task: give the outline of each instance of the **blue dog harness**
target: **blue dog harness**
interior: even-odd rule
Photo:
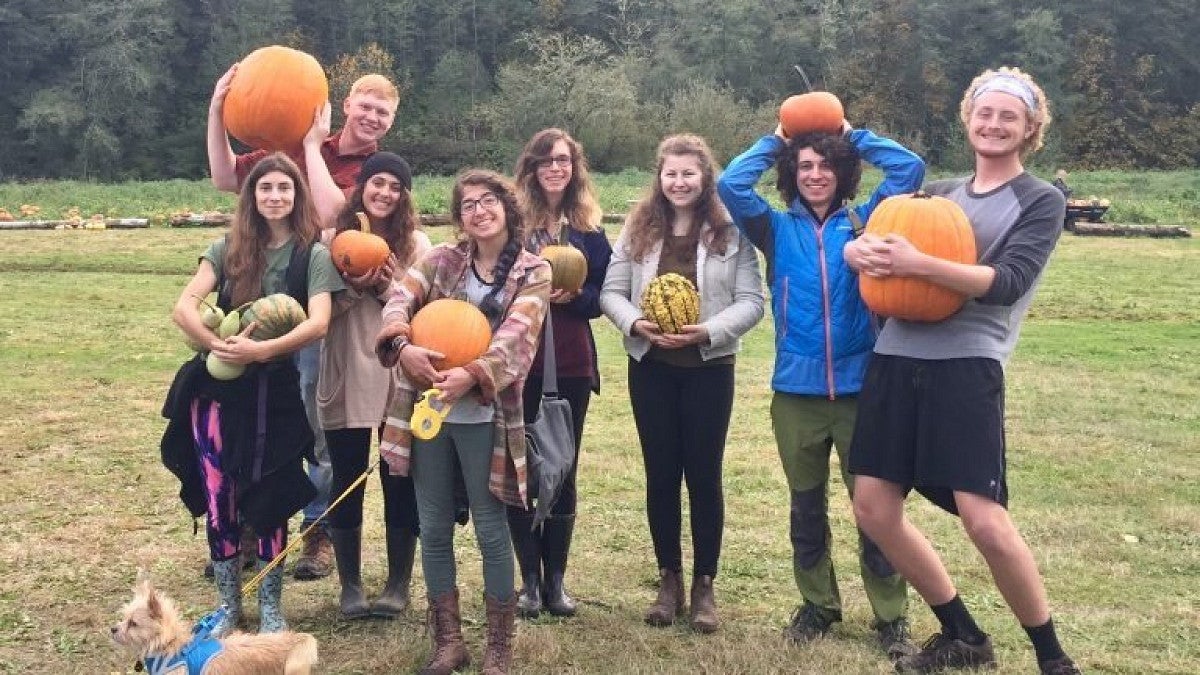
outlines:
[[[192,638],[182,650],[170,658],[158,657],[146,657],[143,663],[148,675],[163,675],[182,665],[186,666],[186,675],[201,675],[208,662],[222,651],[223,647],[217,638],[212,636],[213,629],[224,619],[228,612],[227,606],[223,606],[202,618],[193,627]]]

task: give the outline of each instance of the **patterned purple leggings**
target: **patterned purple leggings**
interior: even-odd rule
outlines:
[[[220,403],[214,400],[196,399],[191,402],[192,432],[200,470],[204,480],[207,504],[206,530],[211,559],[217,561],[234,558],[239,552],[241,526],[239,521],[233,480],[222,471],[221,462],[223,443],[220,433]],[[260,560],[269,561],[286,547],[287,527],[283,525],[274,530],[269,536],[258,536],[257,553]]]

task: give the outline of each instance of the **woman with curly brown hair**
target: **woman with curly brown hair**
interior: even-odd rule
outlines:
[[[511,641],[516,609],[513,556],[506,521],[505,505],[521,507],[526,503],[526,464],[522,391],[536,348],[550,293],[550,265],[523,248],[523,221],[514,186],[492,171],[468,170],[459,175],[452,192],[451,213],[461,232],[460,241],[434,246],[396,284],[382,314],[383,325],[375,344],[383,366],[401,366],[380,449],[392,475],[412,475],[418,504],[423,569],[429,600],[434,649],[422,673],[449,673],[471,662],[462,637],[454,551],[454,489],[456,472],[461,473],[483,562],[487,631],[484,673],[506,673],[512,657]],[[409,342],[411,319],[421,308],[440,298],[464,299],[479,308],[492,325],[492,340],[483,355],[461,367],[439,370],[433,365],[442,355]],[[442,405],[452,405],[439,434],[428,440],[413,437],[409,424],[417,393],[436,385]]]
[[[563,485],[546,521],[535,531],[531,511],[521,508],[508,509],[509,526],[523,582],[518,601],[518,611],[523,618],[534,618],[544,609],[554,616],[570,616],[576,613],[576,604],[566,591],[563,582],[575,524],[577,508],[576,477],[583,430],[591,394],[600,390],[595,343],[589,320],[600,316],[599,295],[612,250],[601,224],[601,215],[588,170],[588,162],[579,143],[561,129],[553,128],[540,131],[529,140],[516,163],[516,181],[529,225],[525,240],[525,249],[537,255],[547,246],[570,246],[580,251],[588,263],[586,277],[579,290],[558,289],[551,292],[550,307],[554,328],[554,345],[540,344],[523,393],[527,423],[536,419],[543,386],[543,349],[554,348],[559,394],[570,403],[575,439],[574,458]]]
[[[764,316],[764,300],[756,253],[731,222],[715,191],[717,166],[704,139],[688,134],[667,137],[658,148],[655,177],[650,193],[631,212],[616,244],[601,296],[602,310],[623,334],[628,360],[629,392],[645,465],[647,513],[660,579],[658,596],[643,618],[652,625],[669,625],[686,611],[682,573],[681,528],[681,481],[687,480],[694,554],[690,622],[698,632],[714,632],[719,626],[713,589],[723,534],[722,461],[734,396],[734,363],[741,337]],[[691,280],[699,292],[699,320],[672,335],[644,316],[639,306],[642,294],[654,277],[672,272]]]

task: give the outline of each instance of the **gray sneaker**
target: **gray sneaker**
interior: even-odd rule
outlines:
[[[1074,663],[1070,658],[1064,656],[1063,658],[1051,660],[1039,663],[1039,670],[1042,675],[1082,675],[1082,671]]]
[[[802,644],[827,634],[834,623],[841,620],[840,612],[823,609],[811,603],[806,602],[795,610],[788,625],[783,631],[784,638],[793,643]]]
[[[911,642],[908,621],[902,616],[890,622],[876,621],[874,625],[879,646],[893,663],[903,658],[917,653],[918,649],[915,644]]]
[[[895,661],[895,671],[902,673],[925,673],[936,672],[946,668],[993,668],[996,664],[992,642],[986,635],[984,642],[979,645],[972,645],[959,639],[948,638],[939,633],[931,636],[924,644],[919,652]]]

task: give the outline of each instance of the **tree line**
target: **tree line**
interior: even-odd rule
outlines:
[[[521,145],[536,129],[562,125],[583,143],[595,168],[606,172],[649,165],[658,138],[685,129],[706,136],[722,163],[773,125],[777,106],[786,96],[807,90],[796,65],[815,86],[838,94],[852,122],[893,136],[939,166],[958,169],[968,161],[957,116],[959,97],[971,78],[985,68],[1013,64],[1031,73],[1047,90],[1055,120],[1041,162],[1080,168],[1181,168],[1200,164],[1200,14],[1190,0],[701,0],[55,0],[5,0],[0,15],[0,180],[39,178],[146,179],[205,176],[205,115],[214,82],[233,61],[266,44],[283,44],[311,52],[326,67],[336,103],[357,75],[371,71],[387,73],[402,89],[401,106],[385,146],[408,157],[419,173],[448,173],[473,164],[509,168]]]

